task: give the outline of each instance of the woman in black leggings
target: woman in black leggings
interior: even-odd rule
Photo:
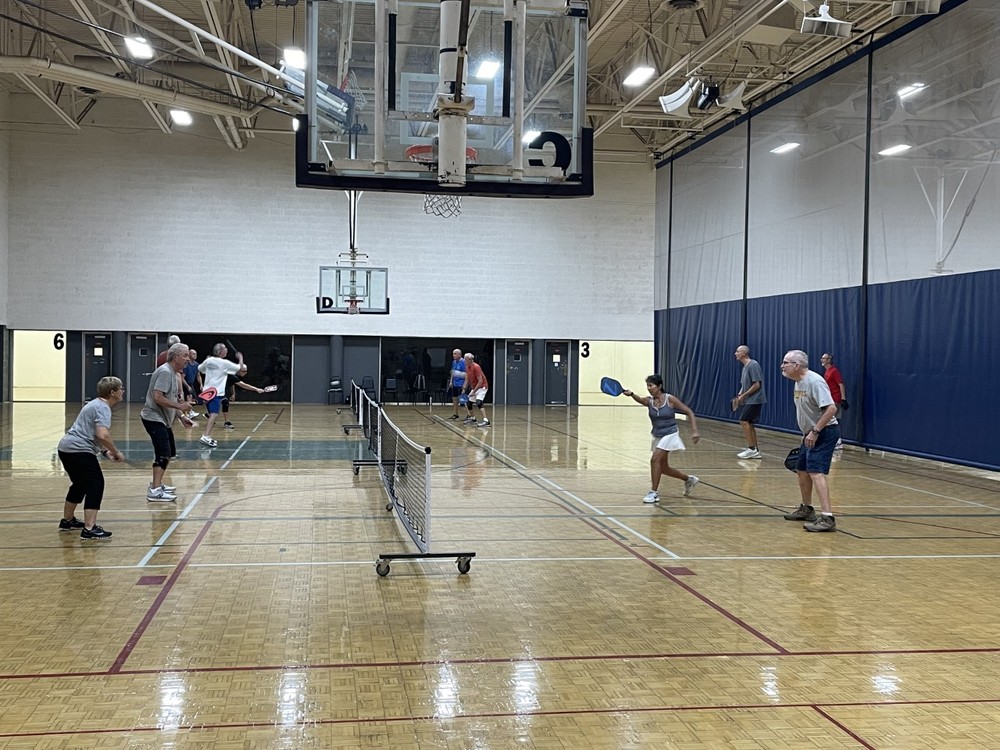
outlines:
[[[116,447],[110,435],[111,407],[123,400],[124,392],[122,381],[115,377],[104,377],[97,384],[98,397],[85,404],[74,423],[58,444],[58,456],[70,479],[71,484],[65,500],[63,517],[59,524],[59,532],[81,529],[81,540],[104,540],[111,537],[112,533],[96,525],[97,514],[102,502],[105,484],[98,457],[100,453],[115,461],[124,461],[124,456]],[[80,502],[84,502],[84,522],[79,521],[75,516],[75,511]]]

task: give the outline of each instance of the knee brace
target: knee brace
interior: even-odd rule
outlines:
[[[477,399],[475,403],[475,406],[480,410],[482,410],[483,404],[484,403],[482,399]]]
[[[221,401],[221,412],[229,412],[230,402],[228,398],[223,397]]]
[[[158,467],[164,470],[166,470],[169,463],[169,458],[164,456],[159,456],[154,459],[153,464],[154,467]]]

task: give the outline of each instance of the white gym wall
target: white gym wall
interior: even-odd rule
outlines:
[[[259,136],[240,154],[223,146],[212,123],[167,136],[156,130],[138,103],[101,101],[80,133],[56,124],[15,130],[10,135],[8,326],[17,329],[213,330],[232,332],[650,340],[652,336],[654,173],[643,165],[598,164],[596,195],[591,199],[555,200],[465,199],[461,218],[447,220],[423,214],[421,195],[366,193],[360,200],[358,243],[374,265],[389,267],[390,316],[317,315],[318,267],[335,263],[348,244],[347,201],[342,192],[295,189],[291,136]],[[34,98],[20,96],[10,99],[20,121],[50,123],[52,119]]]

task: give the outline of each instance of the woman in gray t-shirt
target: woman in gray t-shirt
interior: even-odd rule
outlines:
[[[64,512],[59,524],[59,532],[79,529],[83,540],[104,540],[111,537],[112,533],[96,525],[96,518],[102,502],[105,484],[103,475],[97,455],[102,454],[115,461],[124,461],[124,456],[118,450],[110,435],[111,407],[123,400],[124,392],[122,381],[115,377],[104,377],[97,384],[98,397],[85,404],[74,423],[60,441],[57,448],[59,458],[71,481],[64,505]],[[75,516],[75,511],[80,502],[84,502],[84,522],[79,521]]]

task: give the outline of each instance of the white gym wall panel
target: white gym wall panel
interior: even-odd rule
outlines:
[[[221,144],[211,122],[200,132],[177,132],[168,136],[153,129],[138,102],[102,103],[80,133],[53,124],[11,134],[10,326],[24,328],[73,328],[164,329],[274,333],[532,338],[652,339],[654,173],[647,165],[597,165],[595,198],[560,200],[465,199],[461,218],[449,220],[423,214],[421,195],[364,193],[359,206],[358,247],[375,265],[389,268],[390,316],[316,315],[319,266],[335,264],[348,247],[347,200],[342,192],[294,188],[292,137],[258,136],[239,154]],[[45,124],[53,119],[33,97],[15,97],[19,118]]]

